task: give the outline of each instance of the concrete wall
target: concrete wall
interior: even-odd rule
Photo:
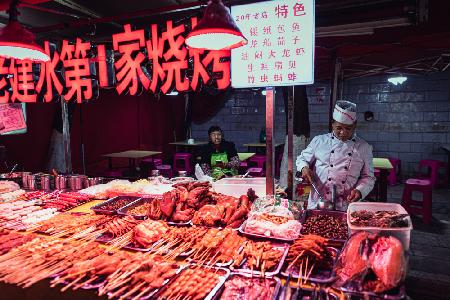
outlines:
[[[401,85],[395,86],[387,82],[387,76],[370,77],[348,80],[344,83],[343,98],[358,104],[358,134],[374,146],[374,157],[394,157],[402,160],[402,168],[405,175],[412,175],[417,170],[418,162],[422,159],[437,159],[446,161],[446,154],[440,147],[444,144],[450,144],[450,71],[426,76],[409,76],[407,81]],[[264,97],[258,91],[244,90],[238,90],[230,95],[229,99],[225,106],[217,115],[207,122],[193,125],[193,138],[205,140],[209,126],[217,124],[225,130],[227,139],[234,141],[240,151],[246,151],[242,144],[250,142],[257,142],[259,138],[259,133],[265,122],[265,106]],[[311,129],[311,137],[328,131],[328,105],[330,89],[328,83],[318,83],[307,88],[309,102]],[[279,142],[284,142],[285,126],[285,119],[282,93],[278,92],[276,100],[275,131],[275,139]],[[364,120],[363,113],[368,110],[374,112],[375,119],[369,122]]]

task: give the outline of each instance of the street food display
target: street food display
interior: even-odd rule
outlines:
[[[91,208],[91,213],[63,212],[90,200],[90,193],[55,191],[8,191],[19,195],[13,200],[0,204],[0,281],[24,287],[28,287],[44,279],[50,279],[51,286],[62,290],[93,289],[101,296],[105,295],[110,299],[264,299],[311,299],[326,294],[329,299],[344,299],[344,295],[373,296],[393,295],[402,288],[407,268],[404,241],[388,233],[376,234],[360,230],[348,239],[348,224],[386,228],[401,228],[408,215],[387,210],[373,211],[359,210],[348,215],[340,212],[308,210],[300,211],[301,219],[294,218],[294,208],[269,197],[255,205],[255,198],[251,191],[239,197],[227,196],[213,191],[209,183],[184,180],[171,185],[171,189],[159,194],[142,197],[134,191],[142,191],[150,183],[146,180],[135,183],[120,180],[108,185],[107,194],[109,199]],[[281,285],[280,277],[285,279]],[[93,193],[95,189],[86,190]]]
[[[241,275],[235,275],[225,282],[225,287],[223,292],[220,298],[222,300],[236,300],[234,299],[249,300],[257,299],[266,300],[271,300],[274,296],[276,292],[276,288],[279,283],[280,282],[272,278],[249,277]]]
[[[337,280],[335,286],[343,286],[358,291],[370,291],[376,293],[386,292],[400,285],[406,274],[406,262],[403,245],[397,238],[391,236],[387,237],[361,231],[355,234],[347,241],[346,245],[339,256],[335,269]],[[359,277],[361,280],[354,280]]]
[[[299,221],[295,220],[292,216],[274,213],[269,213],[263,212],[261,213],[252,213],[244,225],[243,232],[250,234],[254,234],[258,236],[273,237],[275,238],[288,239],[292,240],[298,237],[300,233],[301,225]]]
[[[114,180],[104,184],[99,184],[80,190],[79,192],[88,196],[92,199],[108,199],[117,196],[133,196],[142,197],[154,195],[160,195],[173,189],[172,184],[174,183],[162,177],[157,177],[152,180],[141,179],[134,182],[131,182],[127,180]]]
[[[283,273],[286,275],[290,274],[294,278],[300,278],[305,280],[309,280],[317,282],[326,282],[333,278],[332,277],[331,272],[337,256],[337,251],[328,246],[329,240],[317,235],[304,235],[298,239],[290,246],[289,251],[284,264]]]
[[[16,182],[7,180],[1,180],[0,183],[0,194],[9,193],[9,192],[13,192],[20,189],[20,187]]]
[[[349,231],[346,219],[346,213],[341,212],[313,210],[309,210],[304,212],[304,219],[302,223],[302,227],[301,234],[305,235],[310,234],[318,235],[327,239],[340,240],[345,241],[348,237],[348,231]]]
[[[373,212],[365,210],[358,210],[360,211],[355,211],[350,214],[350,223],[355,226],[366,227],[394,228],[407,227],[409,224],[407,218],[410,216],[407,214],[402,214],[398,212],[394,211],[386,211],[382,210]]]

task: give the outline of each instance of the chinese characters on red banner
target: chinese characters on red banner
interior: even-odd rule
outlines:
[[[167,21],[165,29],[161,29],[155,24],[150,25],[148,36],[144,29],[135,29],[129,24],[124,26],[123,31],[112,36],[114,59],[107,60],[107,52],[104,45],[93,45],[80,39],[73,43],[66,40],[62,41],[61,50],[51,49],[51,44],[45,42],[44,47],[45,51],[52,59],[47,63],[34,63],[30,61],[11,60],[0,58],[0,103],[15,102],[33,102],[42,101],[49,102],[62,95],[66,101],[75,101],[79,103],[93,99],[97,96],[99,87],[105,87],[110,86],[108,75],[114,76],[116,82],[115,87],[119,94],[128,93],[133,96],[143,90],[153,94],[160,91],[165,94],[174,89],[181,92],[191,90],[198,90],[203,85],[210,85],[215,86],[219,89],[227,89],[230,84],[230,51],[206,51],[186,48],[184,42],[189,29],[196,25],[197,21],[194,17],[190,25],[180,24],[176,25],[171,21]],[[110,63],[114,64],[114,68],[107,68]],[[113,69],[114,74],[107,74]]]
[[[246,5],[233,6],[231,10],[232,16],[243,33],[249,40],[248,45],[232,50],[232,87],[254,87],[283,86],[313,83],[314,33],[314,1],[286,1],[269,1]]]

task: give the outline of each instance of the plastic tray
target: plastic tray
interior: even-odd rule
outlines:
[[[267,239],[275,241],[279,241],[291,243],[299,237],[291,238],[285,238],[270,236],[263,235],[259,234],[251,233],[245,231],[245,228],[247,221],[246,221],[242,223],[242,224],[238,229],[239,232],[244,235],[247,236],[260,239]]]
[[[321,270],[319,271],[320,272],[312,273],[308,279],[308,281],[309,281],[317,283],[329,283],[334,281],[336,277],[334,271],[333,271],[335,263],[339,254],[339,250],[336,250],[338,249],[332,247],[328,247],[329,250],[334,252],[335,254],[335,260],[334,260],[330,270]],[[289,273],[286,269],[288,266],[286,262],[283,265],[283,266],[281,274],[284,276],[288,277]],[[290,273],[292,278],[297,279],[299,278],[297,270],[296,270]],[[304,275],[300,278],[305,279]]]
[[[118,196],[110,199],[106,201],[91,207],[91,210],[98,214],[115,215],[119,209],[141,198],[133,196]],[[124,200],[128,203],[127,204],[114,210],[110,210],[103,208],[104,206],[113,202],[114,202],[119,200]]]
[[[276,284],[271,299],[273,300],[278,299],[276,298],[279,293],[279,291],[281,287],[281,282],[279,278],[277,277],[267,277],[263,278],[260,279],[264,280],[273,280]],[[252,278],[254,277],[250,274],[243,274],[232,272],[230,276],[228,277],[227,281],[231,280],[232,278],[236,276],[241,277]],[[225,290],[225,286],[222,286],[222,287],[218,293],[217,293],[215,298],[214,296],[214,300],[219,299],[220,299],[222,295]]]
[[[273,248],[276,248],[282,251],[283,251],[283,253],[278,264],[273,271],[269,271],[263,273],[267,277],[271,277],[276,275],[279,274],[283,265],[289,249],[289,245],[287,243],[283,244],[281,244],[273,243]],[[239,269],[235,269],[235,272],[241,274],[248,274],[254,276],[260,276],[262,275],[260,271],[254,270],[253,271],[247,268],[245,268],[246,264],[246,258],[241,264]]]
[[[227,279],[230,275],[230,270],[223,268],[211,267],[206,268],[211,271],[212,270],[216,270],[215,272],[220,274],[219,281],[213,288],[210,292],[204,299],[204,300],[208,300],[217,299],[220,290]],[[182,272],[180,272],[175,276],[166,284],[161,288],[160,288],[158,292],[154,294],[153,295],[155,299],[160,299],[160,297],[166,289],[168,289],[170,286]],[[198,266],[194,264],[192,264],[187,267],[193,267],[198,268]],[[182,271],[186,270],[188,268],[184,268]]]
[[[339,211],[323,210],[306,210],[302,213],[301,220],[302,226],[310,216],[323,215],[328,215],[332,216],[336,218],[340,218],[342,221],[346,222],[347,220],[347,213]],[[348,238],[347,234],[347,239],[328,239],[331,241],[338,243],[344,244]],[[303,225],[300,233],[303,234]]]
[[[236,197],[240,197],[242,195],[246,195],[249,188],[254,190],[257,196],[262,197],[266,195],[266,178],[262,177],[256,178],[223,178],[215,182],[213,182],[212,187],[217,193],[221,193],[227,195]]]
[[[401,214],[408,214],[406,210],[399,204],[392,203],[364,202],[356,202],[350,204],[347,210],[347,223],[349,228],[350,234],[360,231],[365,231],[373,233],[380,234],[384,236],[393,236],[399,239],[402,243],[404,247],[405,251],[409,250],[410,242],[410,235],[413,228],[411,218],[407,217],[408,226],[399,228],[391,228],[369,227],[363,227],[352,225],[350,222],[350,216],[352,212],[363,210],[372,211],[372,212],[384,210],[389,211],[395,211]]]

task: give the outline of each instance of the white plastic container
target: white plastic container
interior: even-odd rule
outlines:
[[[223,178],[213,183],[212,186],[216,192],[231,196],[238,197],[242,195],[246,195],[249,188],[253,189],[258,197],[262,197],[266,195],[266,178],[262,177],[257,178]]]
[[[399,204],[393,203],[365,202],[354,202],[349,205],[347,211],[347,222],[350,234],[360,231],[365,231],[373,233],[379,233],[385,236],[393,236],[400,240],[404,247],[405,251],[409,250],[411,230],[413,229],[411,219],[409,216],[407,218],[408,226],[399,228],[391,228],[369,227],[363,227],[352,225],[350,222],[350,216],[352,212],[363,210],[374,212],[379,211],[395,211],[401,214],[408,214],[406,210]]]

